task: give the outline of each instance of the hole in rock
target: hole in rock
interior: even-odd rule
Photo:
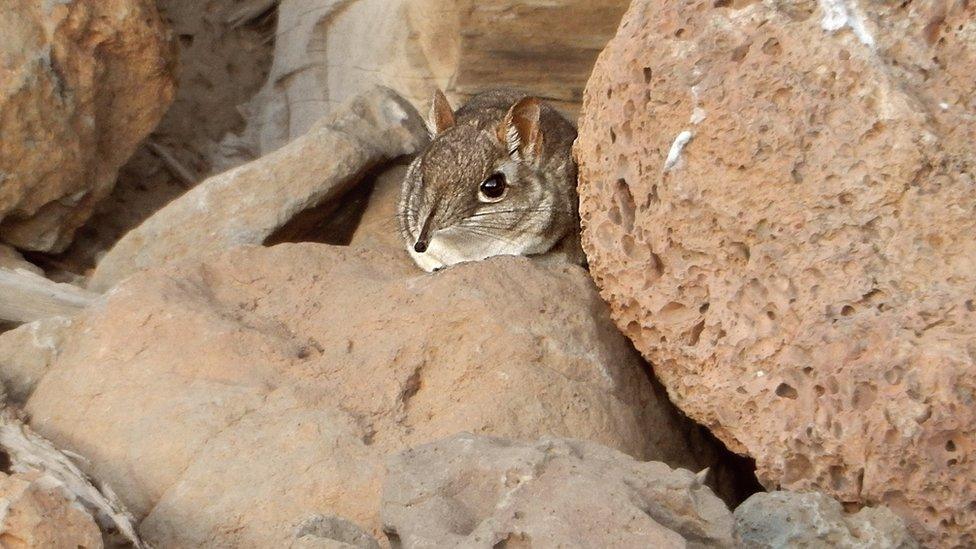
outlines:
[[[780,397],[794,400],[798,398],[798,393],[796,389],[790,385],[785,383],[781,383],[775,390],[776,395]]]
[[[311,242],[342,246],[348,246],[359,226],[376,186],[377,178],[385,172],[397,165],[407,165],[408,159],[402,158],[368,171],[358,178],[352,178],[349,184],[350,190],[342,194],[338,198],[318,204],[301,211],[267,237],[262,244],[269,246],[291,242]],[[395,218],[389,218],[390,230],[395,230],[396,222]]]
[[[388,539],[389,545],[391,549],[402,549],[403,546],[401,538],[395,530],[384,530],[384,533]]]
[[[12,474],[12,462],[9,454],[4,451],[0,451],[0,471],[6,474]]]
[[[782,47],[778,39],[774,38],[771,38],[765,42],[762,47],[762,51],[767,55],[776,56],[782,53]]]
[[[746,42],[746,43],[735,48],[732,52],[731,56],[731,60],[735,62],[740,62],[747,56],[752,44],[750,42]]]
[[[958,449],[957,448],[955,444],[954,441],[950,440],[946,442],[945,447],[946,451],[950,452],[954,452]]]
[[[533,546],[532,540],[530,536],[526,534],[517,534],[511,533],[504,539],[500,541],[493,546],[494,549],[531,549]]]
[[[694,346],[698,344],[701,335],[705,327],[705,322],[706,321],[702,320],[693,327],[690,333],[689,341],[689,345]]]
[[[846,305],[842,308],[841,313],[841,315],[846,317],[852,315],[855,311],[854,307],[850,305]]]
[[[708,467],[709,471],[705,483],[733,510],[754,493],[765,491],[756,476],[756,464],[754,459],[733,452],[705,426],[697,423],[672,404],[667,395],[667,391],[654,375],[653,366],[649,365],[645,371],[653,391],[661,401],[668,404],[675,429],[675,436],[681,436],[693,455],[696,463],[669,462],[668,465],[698,471]]]
[[[651,68],[649,67],[644,67],[643,70],[643,74],[644,82],[649,85],[653,77],[653,72]]]

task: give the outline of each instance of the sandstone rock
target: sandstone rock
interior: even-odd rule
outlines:
[[[70,527],[64,534],[73,537],[81,536],[88,527],[82,527],[93,519],[101,528],[100,543],[104,536],[111,547],[123,545],[141,549],[145,547],[135,530],[131,516],[108,486],[104,484],[97,487],[66,454],[24,425],[17,411],[9,406],[0,411],[0,450],[5,458],[6,471],[24,476],[51,496],[42,498],[46,508],[54,500],[60,502],[59,507],[68,503],[86,516],[87,520],[76,513],[60,513],[48,521],[42,508],[35,518],[29,510],[21,522],[15,517],[16,530],[25,530],[22,535],[11,532],[8,537],[23,540],[27,547],[76,547],[72,545],[37,543],[38,539],[31,541],[25,539],[30,530],[38,530],[31,535],[39,539],[55,536],[61,522]],[[30,487],[18,485],[18,491]],[[0,541],[5,541],[6,536],[0,535]]]
[[[90,282],[92,289],[105,290],[137,270],[152,267],[175,259],[199,257],[237,245],[260,244],[299,213],[340,196],[361,180],[365,172],[391,159],[414,152],[425,143],[427,136],[423,121],[411,106],[389,89],[377,88],[360,96],[322,121],[309,133],[272,154],[206,180],[158,212],[128,234],[102,258]]]
[[[7,1],[0,16],[0,153],[0,239],[21,249],[59,251],[66,247],[75,231],[90,215],[96,203],[111,192],[118,170],[162,116],[174,94],[175,83],[171,66],[173,54],[167,33],[152,0],[72,0],[40,3],[28,0]]]
[[[45,484],[40,473],[32,473],[8,475],[0,472],[0,508],[4,509],[0,517],[0,546],[11,549],[26,549],[46,547],[55,548],[68,548],[99,549],[103,547],[102,536],[92,517],[82,508],[66,498],[60,491]]]
[[[377,178],[367,206],[350,242],[351,246],[387,251],[392,254],[399,255],[404,248],[403,240],[399,232],[397,217],[397,209],[399,201],[401,187],[406,174],[406,166],[398,165],[392,167]],[[406,261],[411,261],[408,256],[403,255]]]
[[[240,106],[250,100],[267,78],[274,47],[274,12],[241,11],[247,3],[238,0],[156,0],[159,11],[177,38],[179,62],[175,69],[179,85],[171,106],[150,136],[122,168],[112,193],[98,204],[93,215],[76,234],[71,246],[57,258],[60,263],[78,273],[93,269],[99,257],[127,233],[164,206],[206,178],[256,158],[256,154],[247,150],[227,150],[219,146],[227,132],[242,132],[246,124]]]
[[[849,514],[844,512],[840,503],[820,493],[771,492],[755,494],[734,511],[736,542],[742,547],[752,549],[773,549],[787,547],[821,548],[908,549],[918,546],[908,532],[903,521],[887,508],[864,508],[855,513]]]
[[[71,323],[70,317],[51,317],[25,324],[0,335],[0,380],[6,391],[6,401],[20,406],[25,402],[33,389],[46,372],[55,358],[62,343],[64,334]]]
[[[202,263],[182,262],[131,277],[71,323],[56,357],[26,404],[34,426],[60,446],[87,456],[93,476],[111,483],[142,522],[140,532],[155,546],[279,546],[294,542],[295,526],[314,514],[342,516],[378,534],[378,510],[384,458],[390,453],[465,431],[532,440],[548,434],[592,440],[642,459],[655,459],[697,470],[708,465],[705,449],[690,448],[683,426],[664,398],[651,387],[640,359],[612,324],[586,273],[581,268],[544,266],[525,258],[500,258],[426,275],[397,255],[317,244],[285,244],[269,248],[245,248],[226,252]]]
[[[297,529],[294,542],[290,547],[308,549],[380,549],[379,543],[355,524],[340,517],[319,515],[304,521]]]
[[[0,243],[0,269],[13,270],[25,270],[34,274],[40,275],[44,274],[43,270],[24,259],[22,255],[15,249]]]
[[[759,477],[769,487],[823,491],[846,503],[886,505],[905,518],[919,541],[931,545],[976,545],[976,458],[976,347],[971,334],[976,333],[976,234],[973,136],[976,105],[973,95],[975,5],[938,2],[945,10],[933,15],[920,5],[856,2],[634,2],[617,36],[602,55],[586,93],[578,148],[585,249],[602,295],[610,302],[615,320],[651,362],[674,402],[736,450],[756,457]]]
[[[73,285],[65,283],[57,283],[31,271],[20,269],[14,270],[0,267],[0,320],[18,323],[29,322],[53,316],[69,316],[89,305],[98,295]]]
[[[647,547],[664,548],[732,547],[732,515],[725,506],[693,473],[656,462],[641,463],[621,453],[593,443],[564,439],[550,439],[520,443],[499,439],[463,434],[404,452],[390,459],[383,494],[382,516],[385,530],[405,548],[452,547],[489,548],[501,546],[536,547]]]
[[[350,98],[376,84],[393,87],[413,103],[426,109],[435,86],[442,87],[456,104],[489,87],[510,86],[532,91],[574,115],[578,108],[583,87],[598,53],[611,37],[627,4],[627,0],[558,0],[546,2],[522,2],[511,0],[363,0],[354,2],[284,0],[279,6],[275,58],[266,86],[248,107],[252,117],[245,139],[232,138],[228,145],[250,147],[267,154],[307,132],[316,120]]]

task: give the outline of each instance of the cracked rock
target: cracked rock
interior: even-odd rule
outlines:
[[[400,453],[388,461],[381,513],[385,531],[406,549],[425,547],[491,548],[500,546],[537,547],[638,547],[677,548],[732,547],[732,516],[724,504],[688,470],[673,469],[660,462],[639,462],[626,455],[594,443],[565,439],[543,439],[537,442],[517,442],[465,433]]]

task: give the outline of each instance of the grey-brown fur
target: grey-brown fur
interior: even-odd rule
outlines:
[[[577,242],[579,229],[576,167],[572,157],[572,146],[576,136],[576,129],[551,107],[511,90],[492,90],[475,96],[452,116],[442,95],[435,96],[432,127],[441,129],[411,165],[404,182],[398,212],[400,227],[408,250],[421,267],[429,271],[463,261],[479,260],[495,255],[533,255],[548,252],[563,241]],[[483,181],[497,173],[504,173],[506,194],[496,203],[485,203],[487,196],[479,191]]]

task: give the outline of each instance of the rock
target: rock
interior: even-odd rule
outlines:
[[[71,247],[58,257],[59,263],[78,273],[93,270],[99,257],[127,233],[157,211],[207,177],[255,159],[257,155],[247,150],[227,150],[219,146],[227,133],[243,131],[246,121],[239,106],[250,100],[266,80],[274,48],[274,13],[257,13],[241,11],[246,5],[241,0],[156,0],[160,14],[170,26],[179,46],[179,62],[175,69],[179,86],[171,106],[149,137],[122,168],[112,193],[99,203],[93,215],[77,233]]]
[[[63,341],[64,335],[71,322],[70,317],[51,317],[22,325],[0,335],[0,380],[6,391],[6,401],[19,405],[23,404],[53,362]]]
[[[657,462],[641,463],[628,456],[594,443],[563,439],[546,439],[536,442],[518,442],[464,434],[406,451],[389,459],[381,512],[385,531],[406,549],[424,547],[458,547],[487,548],[513,545],[521,547],[732,547],[733,517],[724,504],[693,473]]]
[[[44,273],[42,269],[24,259],[22,255],[15,249],[6,245],[0,244],[0,269],[9,270],[25,270],[34,274],[43,276]]]
[[[296,540],[290,547],[308,549],[380,549],[380,545],[375,539],[353,523],[340,517],[332,516],[327,517],[319,515],[304,521],[297,529],[295,536]]]
[[[62,251],[70,242],[74,232],[91,214],[96,203],[110,193],[120,167],[160,119],[174,96],[173,52],[169,37],[152,0],[69,0],[41,3],[29,0],[7,1],[0,17],[0,88],[0,209],[0,240],[19,248],[43,251]]]
[[[112,547],[123,545],[141,549],[146,549],[135,530],[131,516],[108,486],[103,484],[97,487],[66,454],[24,425],[18,411],[8,406],[0,411],[0,450],[5,458],[7,471],[24,476],[43,490],[52,493],[52,498],[83,512],[87,520],[73,513],[68,516],[55,517],[45,529],[33,535],[43,538],[55,535],[46,532],[47,528],[54,531],[61,525],[62,519],[65,525],[86,524],[93,518],[101,528],[98,547],[104,536]],[[28,511],[27,525],[43,523],[45,513],[40,513],[39,520],[31,517]],[[58,547],[75,545],[39,545],[25,541],[27,547],[49,546]],[[15,539],[25,539],[22,535],[8,534]],[[75,536],[79,534],[68,529],[65,534]],[[90,546],[80,543],[77,547]],[[0,534],[0,542],[6,538]],[[45,498],[49,504],[51,498]]]
[[[525,258],[508,257],[459,266],[431,275],[421,273],[399,254],[315,244],[286,244],[230,250],[202,262],[187,260],[132,276],[71,322],[56,357],[25,405],[36,429],[59,445],[88,457],[92,476],[110,482],[141,522],[140,533],[155,546],[281,546],[294,542],[295,525],[315,514],[341,516],[379,535],[378,511],[384,459],[388,454],[464,431],[531,440],[548,434],[592,440],[642,459],[655,459],[697,470],[710,464],[708,448],[690,447],[685,425],[650,384],[643,363],[615,327],[587,275],[580,267],[543,265]]]
[[[585,247],[593,274],[619,326],[653,365],[673,401],[735,450],[755,457],[760,480],[769,488],[822,491],[848,504],[885,504],[907,520],[912,533],[925,545],[976,546],[976,455],[976,362],[974,289],[976,285],[976,186],[974,182],[976,122],[971,76],[976,65],[974,4],[945,4],[942,14],[928,14],[920,5],[858,2],[634,2],[617,36],[601,56],[587,89],[577,153],[581,166],[580,192]]]
[[[569,114],[576,115],[584,85],[597,55],[612,35],[628,2],[624,0],[559,0],[529,3],[510,0],[361,0],[357,2],[315,1],[284,1],[279,5],[275,58],[265,87],[247,107],[252,116],[245,138],[232,137],[227,144],[232,148],[256,149],[265,155],[307,132],[318,119],[352,97],[377,84],[394,88],[426,113],[434,86],[444,88],[456,105],[489,87],[519,87],[543,97]]]
[[[773,549],[787,547],[828,548],[865,548],[907,549],[918,547],[901,519],[885,507],[874,508],[866,507],[855,513],[845,513],[840,503],[820,493],[797,493],[777,492],[755,494],[738,507],[734,512],[736,539],[739,546],[749,549]]]
[[[395,255],[402,255],[408,262],[412,263],[409,257],[399,253],[404,249],[403,240],[400,234],[397,221],[397,209],[399,201],[401,187],[406,174],[406,166],[396,165],[378,176],[363,215],[353,235],[350,246],[386,251]]]
[[[0,507],[3,511],[0,517],[0,543],[6,549],[25,549],[45,547],[58,548],[66,547],[86,549],[99,549],[103,547],[102,536],[92,517],[81,507],[65,497],[59,490],[46,485],[40,473],[32,473],[8,475],[0,472]]]
[[[197,258],[238,245],[261,244],[298,214],[340,196],[361,180],[364,173],[394,158],[414,152],[426,142],[427,134],[421,118],[411,106],[389,89],[377,88],[362,95],[320,123],[309,133],[270,155],[206,180],[158,212],[128,234],[102,258],[90,282],[90,287],[104,291],[132,273],[177,259]]]
[[[57,283],[29,270],[18,269],[14,270],[0,267],[0,294],[3,298],[0,302],[0,321],[17,323],[33,321],[54,316],[70,316],[92,303],[97,295],[71,284]]]

